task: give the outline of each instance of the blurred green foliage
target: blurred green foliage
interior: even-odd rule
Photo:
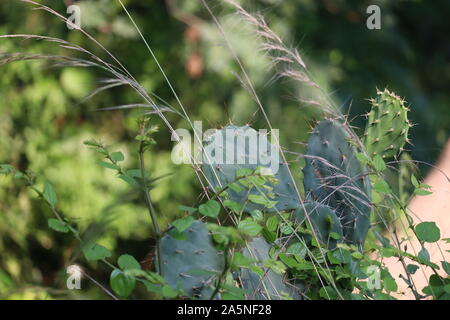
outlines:
[[[100,156],[83,146],[83,141],[93,138],[100,139],[126,154],[125,167],[137,168],[136,120],[141,111],[98,111],[99,108],[142,102],[133,90],[121,87],[103,92],[86,101],[82,99],[98,86],[97,81],[107,77],[101,70],[86,68],[55,68],[47,61],[22,61],[0,66],[0,163],[10,163],[22,170],[31,170],[51,181],[58,193],[60,209],[80,226],[84,237],[93,237],[118,255],[128,253],[143,261],[151,248],[152,227],[141,194],[116,178],[114,173],[99,166]],[[411,120],[418,125],[411,132],[413,158],[430,162],[435,160],[450,131],[450,43],[448,39],[450,2],[445,0],[429,2],[423,1],[300,0],[296,1],[259,0],[242,2],[252,11],[260,10],[282,38],[299,48],[315,78],[362,130],[365,119],[359,116],[369,109],[367,98],[375,95],[375,87],[387,87],[407,99],[412,108]],[[221,127],[231,121],[239,125],[250,123],[257,128],[266,126],[256,104],[237,78],[239,68],[224,43],[224,39],[199,1],[147,1],[130,0],[124,1],[150,45],[192,119],[201,120],[210,127]],[[48,229],[47,220],[52,215],[28,189],[8,177],[0,176],[0,298],[108,298],[92,282],[83,279],[83,291],[67,290],[65,267],[75,262],[84,266],[87,273],[102,283],[108,283],[108,270],[100,265],[86,264],[80,256],[77,241]],[[319,114],[297,102],[302,95],[295,82],[275,79],[268,58],[258,52],[259,40],[227,5],[216,2],[212,6],[256,88],[274,128],[281,128],[281,145],[300,153],[312,122]],[[178,110],[177,102],[142,41],[118,3],[107,0],[74,2],[82,7],[82,26],[115,55],[147,90],[156,94]],[[156,181],[151,192],[161,224],[166,224],[181,213],[177,208],[178,204],[193,205],[202,191],[190,166],[176,166],[170,161],[171,141],[169,132],[156,116],[151,120],[161,128],[155,135],[157,143],[146,155],[147,168],[152,178],[164,176]],[[111,61],[95,44],[76,31],[70,31],[63,22],[45,12],[31,10],[32,6],[13,0],[0,1],[0,34],[30,33],[58,37],[77,44]],[[21,52],[80,56],[74,52],[44,41],[1,38],[0,53]],[[382,29],[371,31],[365,27],[366,7],[377,3],[382,9]],[[40,1],[64,14],[70,1],[50,1]],[[177,115],[167,113],[174,128],[187,127],[187,123]]]

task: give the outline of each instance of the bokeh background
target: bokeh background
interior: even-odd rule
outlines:
[[[126,155],[125,165],[130,168],[137,167],[136,120],[141,111],[98,111],[99,108],[142,102],[130,88],[117,88],[103,92],[86,101],[82,99],[99,86],[98,81],[108,76],[97,69],[57,68],[47,61],[22,61],[0,66],[0,163],[10,163],[22,170],[30,170],[52,182],[58,194],[58,204],[64,214],[78,224],[85,238],[94,238],[118,255],[128,253],[143,261],[151,249],[153,232],[141,194],[116,177],[113,171],[99,167],[100,156],[84,146],[83,141],[91,138],[100,139]],[[450,134],[450,43],[448,35],[450,28],[450,2],[446,0],[377,1],[373,0],[253,0],[239,2],[252,12],[257,11],[265,16],[274,30],[288,43],[300,50],[312,74],[357,128],[364,129],[365,119],[361,115],[371,107],[366,99],[375,96],[376,88],[387,87],[406,99],[411,106],[411,119],[416,125],[412,130],[410,152],[414,159],[434,164]],[[202,120],[205,128],[221,127],[231,121],[240,125],[250,123],[257,128],[266,128],[257,106],[238,80],[240,71],[225,45],[223,38],[200,1],[154,0],[123,0],[135,19],[193,120]],[[65,267],[74,263],[80,264],[90,276],[107,286],[110,270],[99,264],[85,262],[79,252],[78,242],[69,235],[54,232],[46,225],[51,213],[25,186],[9,177],[0,176],[0,298],[19,299],[108,299],[106,295],[89,280],[83,279],[82,290],[67,290]],[[258,51],[259,41],[250,28],[237,17],[231,7],[219,1],[208,1],[224,28],[250,76],[275,129],[279,127],[283,146],[295,152],[301,152],[312,123],[320,115],[298,102],[303,93],[295,82],[276,79],[268,58]],[[82,26],[115,55],[147,90],[162,98],[170,105],[177,107],[176,101],[144,44],[116,0],[40,1],[64,14],[68,5],[80,4]],[[161,225],[182,214],[176,206],[195,204],[202,191],[191,168],[187,166],[175,166],[169,158],[173,146],[169,132],[156,116],[151,121],[161,127],[155,138],[157,142],[145,155],[151,177],[160,177],[151,191]],[[45,12],[32,10],[33,6],[14,0],[1,0],[0,5],[0,34],[38,34],[61,38],[84,47],[106,59],[104,52],[76,31],[70,31],[63,22]],[[22,52],[79,56],[73,52],[43,41],[0,39],[0,53]],[[366,29],[366,8],[372,4],[380,5],[382,15],[382,30]],[[186,122],[175,114],[166,114],[174,127],[187,127]],[[138,290],[132,298],[150,298],[144,291]],[[428,166],[421,166],[422,174],[426,174]]]

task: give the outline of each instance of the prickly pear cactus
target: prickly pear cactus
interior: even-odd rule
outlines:
[[[246,292],[246,298],[250,300],[279,300],[285,297],[290,297],[297,300],[302,298],[299,293],[300,288],[298,286],[288,283],[283,276],[276,273],[270,269],[266,270],[265,274],[261,277],[257,274],[247,269],[242,269],[240,273],[240,277],[243,287]],[[244,248],[243,253],[246,256],[260,262],[269,259],[269,252],[271,245],[262,237],[257,237],[247,244],[247,248]]]
[[[377,97],[371,100],[372,109],[368,114],[368,120],[364,137],[364,144],[370,156],[380,155],[384,158],[389,158],[398,155],[403,149],[403,147],[408,140],[408,132],[411,125],[408,119],[408,113],[409,109],[404,105],[405,101],[386,89],[383,91],[377,91]]]
[[[216,249],[213,244],[206,225],[200,221],[195,221],[188,229],[183,232],[184,239],[180,240],[176,239],[169,234],[167,234],[161,238],[159,244],[161,259],[161,267],[162,275],[169,285],[174,288],[181,288],[189,298],[209,299],[214,291],[215,281],[217,277],[205,274],[202,270],[219,274],[224,268],[224,255]]]
[[[337,240],[330,236],[332,232],[338,235],[341,240],[343,236],[343,229],[337,212],[329,207],[318,202],[309,202],[304,204],[304,209],[301,207],[293,212],[293,217],[295,222],[300,223],[307,221],[311,223],[312,227],[316,233],[316,235],[322,243],[326,244],[328,248],[332,249],[336,247]]]
[[[252,128],[247,126],[241,127],[230,125],[220,130],[216,131],[205,145],[203,155],[203,171],[208,181],[214,190],[218,190],[231,183],[236,181],[238,169],[246,168],[253,171],[258,167],[270,168],[275,177],[279,182],[274,185],[268,185],[269,188],[254,188],[250,190],[244,189],[238,192],[229,188],[228,192],[230,199],[245,206],[244,211],[249,212],[256,209],[268,212],[285,211],[298,207],[298,199],[292,182],[289,175],[287,165],[282,162],[279,153],[279,148],[268,142],[266,135],[261,134]],[[254,203],[247,201],[249,194],[261,195],[264,194],[268,199],[278,201],[273,208],[267,208],[260,204]],[[228,156],[230,161],[226,161]]]
[[[305,192],[307,200],[319,202],[333,209],[339,219],[343,229],[344,241],[362,246],[368,231],[370,224],[371,200],[371,187],[366,168],[362,166],[356,157],[356,151],[349,134],[338,121],[330,120],[322,120],[314,129],[308,140],[307,149],[305,156],[306,164],[303,170]]]

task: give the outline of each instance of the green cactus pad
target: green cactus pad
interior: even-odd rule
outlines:
[[[333,249],[336,245],[337,239],[330,237],[330,233],[334,233],[340,236],[341,240],[343,236],[343,229],[340,220],[336,211],[325,205],[317,202],[304,202],[304,209],[302,207],[293,212],[293,217],[295,222],[300,223],[307,221],[311,223],[311,225],[320,241],[328,246],[328,248]]]
[[[368,114],[368,120],[364,137],[364,144],[370,156],[380,155],[384,158],[388,158],[396,156],[403,150],[403,147],[408,140],[408,130],[412,126],[408,119],[408,113],[409,109],[405,106],[405,101],[386,89],[383,91],[377,91],[377,97],[371,100],[371,110]]]
[[[236,174],[239,169],[246,168],[253,171],[258,167],[270,168],[272,151],[279,152],[273,145],[269,143],[266,136],[261,134],[252,128],[247,126],[241,127],[230,125],[220,130],[217,130],[210,138],[209,142],[205,144],[203,156],[203,171],[211,187],[215,190],[219,190],[231,183],[236,181],[237,176]],[[244,212],[250,212],[256,209],[267,212],[285,211],[294,209],[298,207],[298,200],[295,189],[289,174],[287,165],[282,162],[281,156],[277,154],[278,161],[271,164],[278,169],[276,172],[272,170],[274,177],[279,181],[275,185],[269,184],[267,186],[274,189],[260,188],[254,188],[250,190],[243,188],[239,191],[228,189],[227,191],[232,201],[245,205]],[[249,194],[260,195],[265,195],[270,201],[276,201],[276,203],[272,208],[268,208],[261,204],[254,203],[247,201]],[[215,152],[223,152],[225,158],[228,152],[234,154],[235,163],[230,164],[224,163],[215,163],[213,159],[207,155],[215,155]],[[258,139],[257,143],[248,143],[246,139],[239,139],[252,135]],[[268,194],[273,192],[273,197]]]
[[[287,296],[297,300],[302,299],[298,291],[302,289],[298,285],[294,285],[287,282],[282,275],[280,275],[269,269],[267,269],[262,277],[252,271],[245,269],[241,269],[240,276],[242,286],[246,292],[246,299],[253,300],[279,300]],[[248,257],[260,262],[269,259],[269,252],[271,245],[262,237],[257,237],[247,244],[247,248],[243,249],[243,254]]]
[[[350,135],[338,121],[330,120],[322,120],[314,129],[308,140],[307,149],[305,156],[306,164],[303,170],[305,192],[307,200],[319,202],[333,209],[338,217],[343,228],[344,241],[362,246],[370,225],[371,201],[371,187],[369,178],[367,174],[367,169],[360,164],[356,157],[356,150],[351,141]]]
[[[223,253],[219,252],[214,246],[206,225],[200,221],[195,221],[190,227],[182,233],[183,240],[179,240],[172,237],[170,233],[161,238],[159,244],[161,259],[161,267],[162,275],[169,285],[174,288],[181,288],[190,298],[209,299],[214,291],[214,286],[216,282],[217,276],[211,274],[211,272],[219,274],[223,271],[224,265],[224,258]]]

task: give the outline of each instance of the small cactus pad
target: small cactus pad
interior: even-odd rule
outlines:
[[[303,170],[305,193],[308,201],[317,201],[333,209],[336,213],[343,228],[344,240],[355,244],[362,245],[367,234],[370,224],[371,202],[371,187],[366,168],[361,165],[356,157],[356,150],[351,141],[350,135],[338,121],[330,120],[322,120],[313,130],[308,140],[307,149],[305,156],[306,164]]]
[[[383,91],[377,91],[377,97],[371,100],[371,110],[368,114],[368,120],[364,137],[364,144],[368,153],[372,157],[379,154],[383,158],[388,158],[396,156],[403,150],[403,147],[408,140],[408,130],[412,126],[408,119],[408,113],[409,109],[404,105],[405,102],[401,98],[386,89]]]
[[[231,200],[244,205],[245,203],[244,211],[247,212],[257,209],[268,212],[285,211],[294,209],[298,207],[298,200],[292,180],[290,177],[287,165],[283,163],[279,154],[279,148],[268,142],[266,135],[258,132],[252,128],[247,126],[241,127],[230,125],[220,130],[216,131],[205,145],[203,155],[203,171],[211,187],[215,190],[219,190],[237,180],[237,170],[244,168],[254,171],[259,167],[272,168],[273,177],[277,179],[278,183],[274,184],[268,184],[264,186],[270,188],[252,188],[249,193],[249,189],[243,188],[239,192],[229,189],[227,191]],[[271,209],[259,204],[247,201],[249,194],[264,195],[271,201],[276,201],[276,203]],[[227,156],[233,161],[225,161]],[[217,160],[219,154],[224,158]]]
[[[332,237],[330,237],[330,233],[332,232],[340,236],[340,240],[343,236],[343,229],[340,220],[336,211],[325,205],[317,202],[304,202],[304,210],[302,206],[293,213],[294,222],[301,223],[305,221],[310,222],[310,223],[320,241],[325,244],[331,249],[335,248],[337,241]]]
[[[190,298],[209,299],[213,293],[217,277],[209,274],[204,274],[213,272],[219,274],[223,271],[224,265],[224,258],[223,253],[219,252],[214,246],[206,225],[200,221],[195,221],[190,227],[182,233],[183,240],[179,240],[167,234],[161,238],[159,244],[161,259],[161,267],[162,275],[169,285],[174,288],[181,288]]]
[[[240,277],[243,287],[246,292],[246,298],[250,300],[279,300],[287,296],[297,300],[302,298],[298,292],[299,288],[287,282],[282,275],[280,275],[269,269],[267,269],[262,277],[250,270],[246,269],[242,269],[240,273]],[[257,237],[247,244],[247,248],[243,248],[243,255],[260,262],[269,259],[269,252],[271,245],[262,237]]]

